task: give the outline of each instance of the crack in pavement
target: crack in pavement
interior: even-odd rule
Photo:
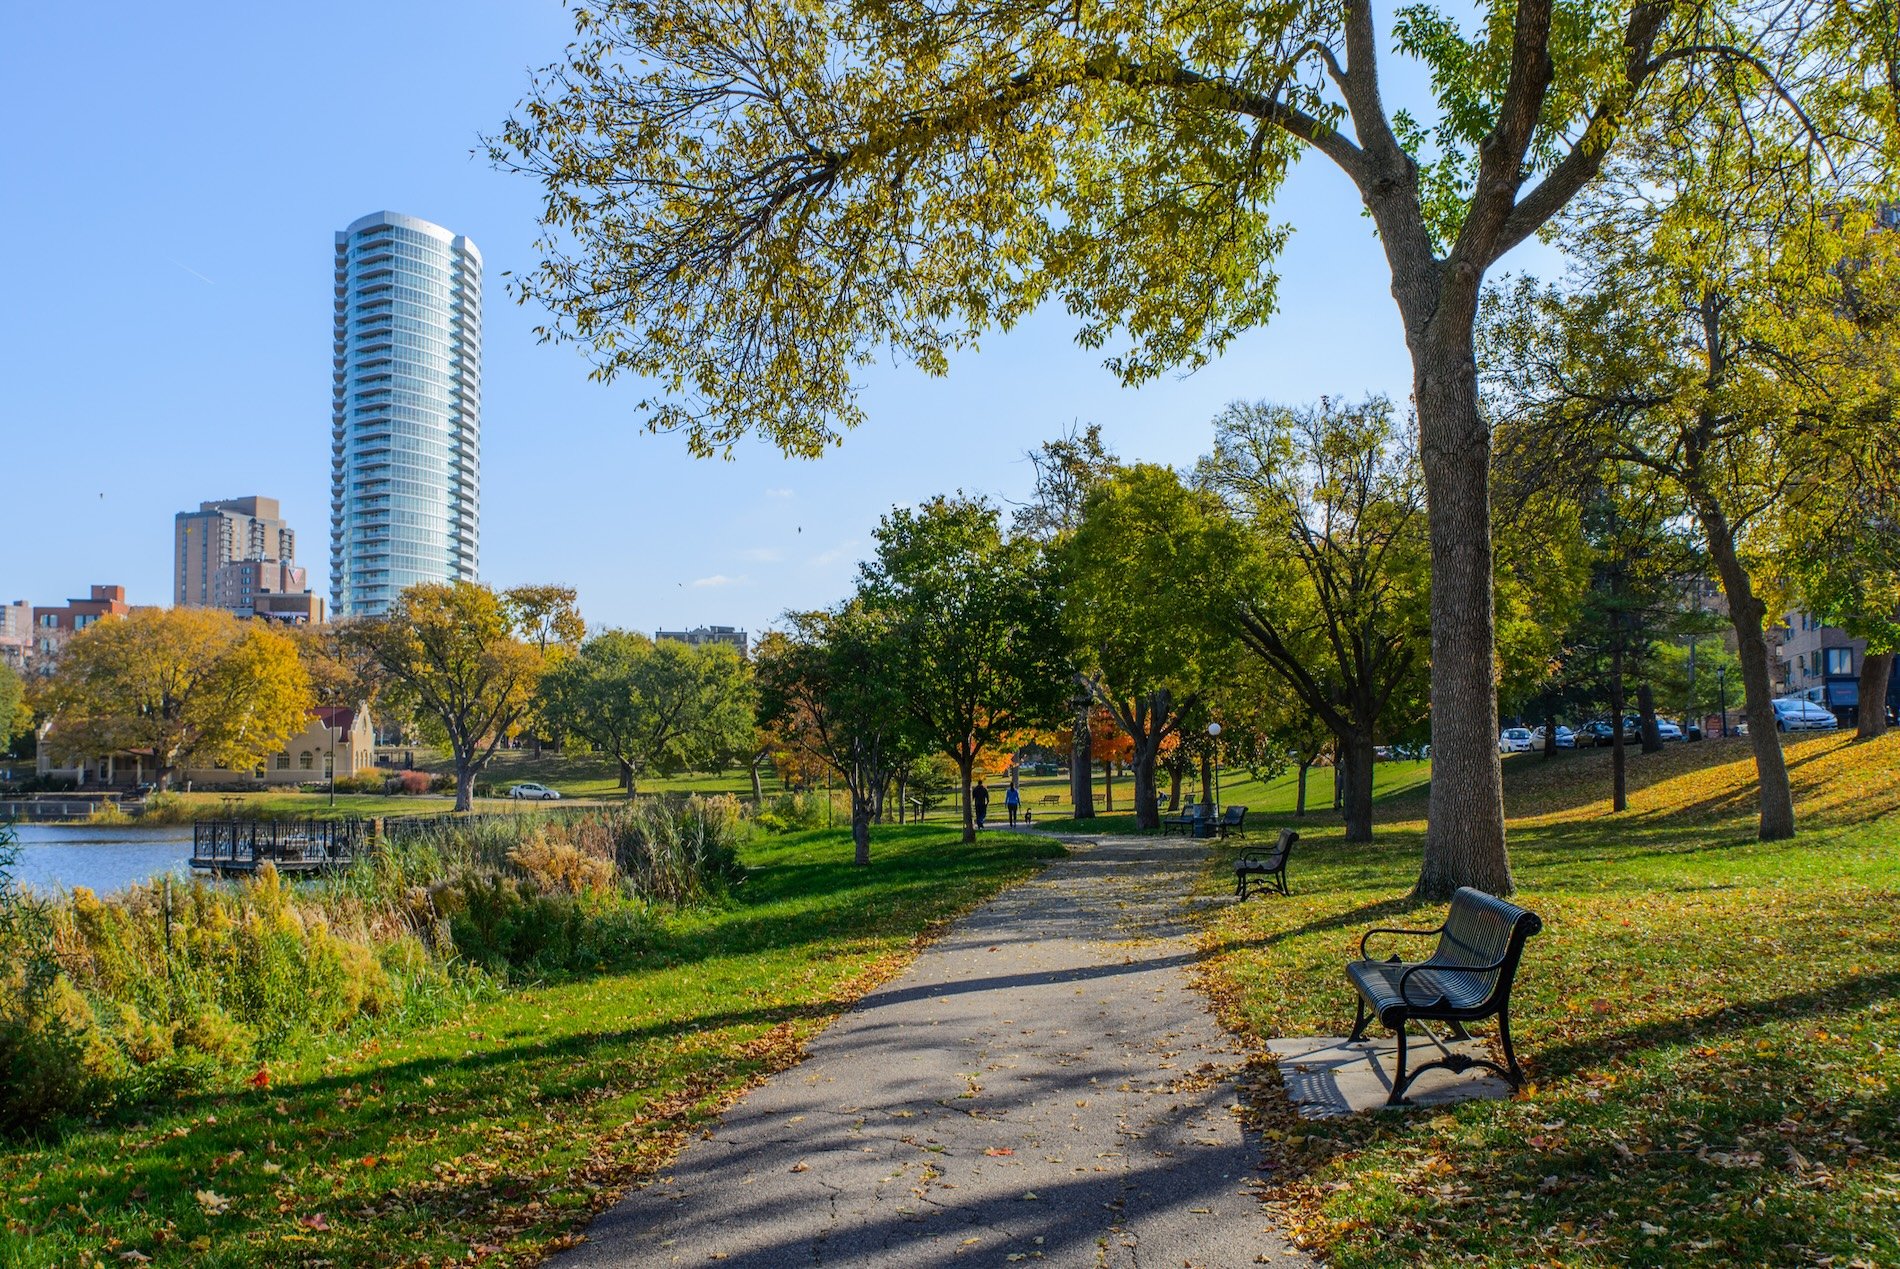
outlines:
[[[957,922],[902,975],[872,993],[809,1043],[807,1060],[754,1089],[656,1179],[595,1221],[583,1243],[554,1260],[564,1268],[718,1264],[735,1269],[774,1269],[803,1260],[822,1267],[1029,1263],[1126,1268],[1311,1263],[1288,1246],[1256,1199],[1259,1144],[1242,1133],[1234,1077],[1242,1058],[1188,978],[1195,955],[1180,913],[1204,855],[1201,843],[1127,838],[1071,844],[1073,854]]]

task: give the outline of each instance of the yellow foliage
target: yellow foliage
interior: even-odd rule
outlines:
[[[553,840],[544,832],[508,852],[508,859],[525,873],[532,884],[543,893],[565,893],[574,895],[611,889],[615,879],[615,869],[612,861],[586,852],[567,841]]]

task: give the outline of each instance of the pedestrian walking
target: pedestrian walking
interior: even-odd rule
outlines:
[[[971,802],[974,815],[975,826],[980,829],[985,826],[990,799],[990,794],[983,781],[979,778],[971,792]]]
[[[1021,800],[1019,789],[1013,778],[1005,793],[1005,803],[1008,815],[1009,823],[1012,828],[1017,825],[1018,816]]]

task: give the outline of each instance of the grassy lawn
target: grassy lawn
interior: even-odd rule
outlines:
[[[1067,777],[1038,779],[1034,797],[1029,792],[1032,781],[1024,781],[1025,804],[1037,812],[1035,823],[1057,832],[1136,833],[1132,778],[1116,781],[1116,811],[1108,812],[1102,802],[1102,781],[1098,770],[1095,781],[1098,815],[1089,821],[1078,821],[1068,817],[1069,799]],[[1263,781],[1241,773],[1220,775],[1219,800],[1222,806],[1241,805],[1248,807],[1248,825],[1265,817],[1289,817],[1298,804],[1297,773],[1291,772]],[[1396,761],[1378,763],[1374,769],[1374,805],[1410,795],[1422,795],[1429,783],[1429,762]],[[1316,825],[1340,825],[1341,817],[1332,810],[1332,769],[1316,767],[1309,772],[1306,821]],[[1199,781],[1183,782],[1182,797],[1183,804],[1199,798]],[[1060,793],[1061,805],[1044,808],[1039,799],[1046,792]],[[1165,779],[1160,790],[1165,809],[1167,788]],[[1001,809],[993,802],[992,817]]]
[[[1861,745],[1838,735],[1788,745],[1803,834],[1791,843],[1753,841],[1752,768],[1745,740],[1682,746],[1632,760],[1632,810],[1616,817],[1607,810],[1608,753],[1507,760],[1513,859],[1523,904],[1544,916],[1546,931],[1530,942],[1514,999],[1514,1031],[1534,1086],[1513,1101],[1304,1124],[1262,1097],[1280,1203],[1301,1240],[1335,1265],[1900,1264],[1900,816],[1900,735]],[[1230,1024],[1249,1036],[1345,1033],[1354,1001],[1342,969],[1369,925],[1435,926],[1443,909],[1408,901],[1422,840],[1422,790],[1385,798],[1375,845],[1346,847],[1337,824],[1308,824],[1289,873],[1294,895],[1221,910],[1205,931],[1205,981]],[[1217,860],[1205,882],[1210,892],[1232,887]]]
[[[269,1087],[154,1105],[39,1146],[0,1146],[0,1266],[159,1262],[199,1266],[319,1264],[380,1265],[532,1261],[567,1240],[596,1212],[674,1153],[692,1130],[752,1083],[795,1060],[805,1039],[865,991],[897,971],[936,925],[1061,852],[1045,839],[999,836],[962,848],[946,827],[878,829],[869,870],[851,867],[848,834],[822,831],[756,840],[745,855],[752,872],[729,906],[670,916],[652,950],[630,971],[509,991],[471,1006],[450,1024],[320,1048],[269,1068]]]

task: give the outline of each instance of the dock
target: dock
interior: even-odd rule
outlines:
[[[284,875],[309,876],[345,869],[369,852],[373,838],[371,822],[360,818],[316,820],[203,820],[194,825],[190,867],[219,877],[251,874],[268,862]]]

